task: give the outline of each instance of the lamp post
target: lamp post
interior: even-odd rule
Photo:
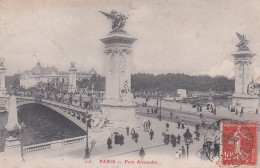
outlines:
[[[159,117],[159,121],[161,121],[161,95],[159,99],[160,101],[160,108]]]
[[[191,142],[191,138],[190,137],[186,137],[188,138],[185,138],[185,142],[187,149],[187,158],[188,160],[189,152],[189,146]]]
[[[85,119],[86,129],[86,142],[85,155],[85,159],[89,159],[90,157],[90,153],[88,145],[88,126],[89,118],[87,114],[88,114],[88,111],[85,115]]]
[[[21,129],[22,135],[24,135],[25,125],[25,124],[23,121],[21,124]],[[23,160],[24,161],[25,161],[24,156],[23,146],[21,142],[21,156]]]

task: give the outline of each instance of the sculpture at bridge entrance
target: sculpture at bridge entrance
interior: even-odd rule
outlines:
[[[108,19],[112,20],[112,30],[115,31],[123,31],[123,28],[125,24],[127,17],[123,15],[118,13],[117,11],[113,10],[112,10],[110,14],[100,11],[99,12],[105,15],[105,17],[106,15]]]
[[[238,38],[239,38],[239,43],[235,46],[239,49],[232,55],[234,58],[235,80],[235,92],[233,95],[232,102],[233,106],[237,106],[235,107],[240,108],[244,107],[245,111],[250,111],[255,112],[258,107],[258,97],[255,92],[254,87],[254,62],[253,57],[256,55],[250,51],[248,47],[249,40],[247,40],[245,35],[241,35],[238,33],[236,33]]]
[[[114,127],[120,127],[125,129],[127,126],[132,127],[136,127],[137,125],[135,114],[135,104],[133,101],[133,95],[131,92],[131,64],[130,59],[132,52],[132,44],[137,40],[131,37],[127,32],[123,30],[124,25],[127,18],[123,15],[118,13],[114,10],[109,14],[104,12],[100,12],[112,20],[112,30],[109,35],[101,40],[105,45],[105,52],[106,78],[106,82],[105,86],[106,94],[101,109],[104,114],[108,115],[109,121],[113,123]]]

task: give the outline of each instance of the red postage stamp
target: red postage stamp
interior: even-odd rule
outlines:
[[[257,123],[249,122],[223,122],[222,125],[222,135],[221,160],[222,166],[240,166],[255,167],[257,163]]]

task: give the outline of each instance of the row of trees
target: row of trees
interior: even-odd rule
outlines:
[[[227,79],[229,78],[223,76],[219,76],[213,77],[204,75],[198,76],[192,76],[184,74],[175,74],[171,73],[165,74],[161,74],[157,75],[149,74],[137,73],[139,74],[133,74],[132,77],[132,88],[134,91],[147,90],[156,90],[158,87],[158,90],[163,91],[174,91],[178,89],[186,89],[192,91],[207,91],[210,89],[214,91],[233,91],[234,89],[234,79]]]
[[[137,91],[150,91],[154,90],[155,91],[158,87],[158,90],[163,91],[175,91],[178,89],[186,89],[190,91],[207,91],[210,89],[214,91],[234,91],[234,79],[228,79],[227,77],[221,76],[212,77],[204,75],[198,76],[192,76],[185,74],[174,74],[172,73],[155,75],[151,74],[137,73],[139,74],[133,74],[131,79],[132,85],[132,90]],[[94,75],[89,79],[85,79],[81,81],[77,81],[78,88],[87,88],[91,89],[93,85],[95,91],[100,91],[105,90],[105,77],[98,75]],[[19,75],[14,76],[6,77],[6,83],[7,87],[18,87],[19,83]]]
[[[172,73],[155,75],[151,74],[137,73],[139,74],[133,74],[131,78],[132,86],[132,90],[137,91],[145,90],[149,91],[157,89],[161,91],[175,91],[178,89],[186,89],[192,91],[207,91],[210,89],[214,91],[234,91],[234,79],[229,79],[223,76],[219,76],[213,77],[205,75],[196,76],[192,76],[185,74],[174,74]],[[91,88],[92,83],[94,83],[94,90],[105,90],[105,78],[98,75],[94,75],[88,80],[83,80],[78,82],[79,87],[87,87]]]

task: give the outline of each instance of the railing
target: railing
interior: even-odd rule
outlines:
[[[28,156],[26,155],[32,154],[46,152],[52,151],[66,149],[64,148],[71,147],[77,145],[83,144],[82,145],[86,142],[86,136],[79,136],[81,137],[76,137],[67,139],[54,141],[45,143],[38,144],[34,145],[26,146],[22,148],[23,156]]]
[[[73,144],[77,144],[80,143],[85,142],[86,136],[81,136],[83,137],[77,137],[68,139],[63,141],[62,143],[62,147],[67,146],[69,146]]]

